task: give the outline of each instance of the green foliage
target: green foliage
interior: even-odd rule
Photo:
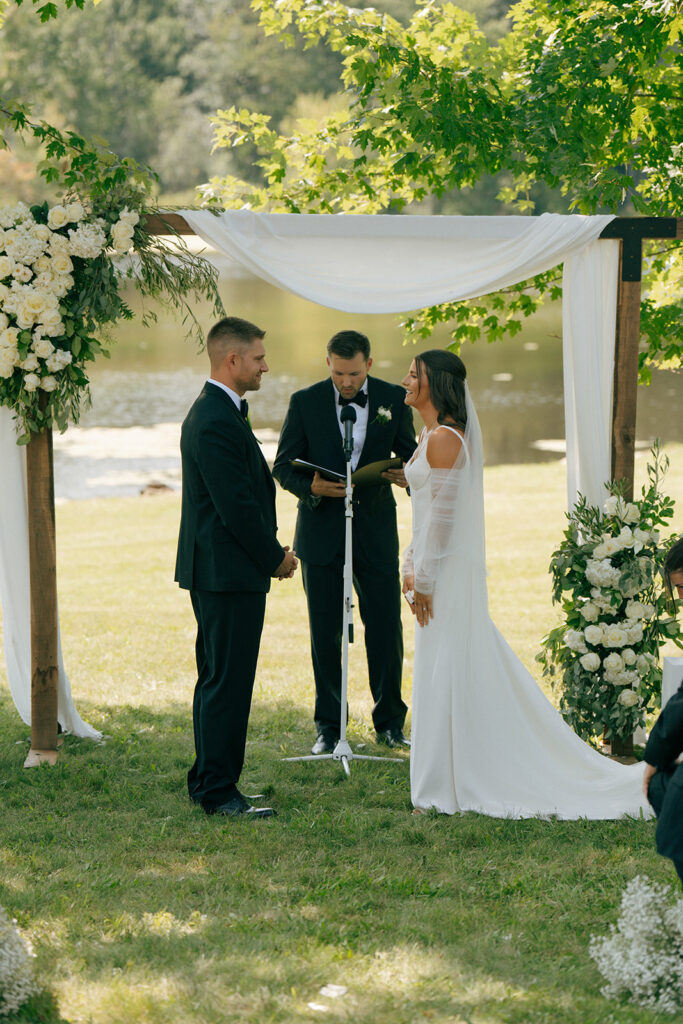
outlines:
[[[498,198],[518,213],[535,212],[534,192],[543,184],[558,191],[574,212],[587,213],[632,209],[641,214],[673,216],[683,205],[683,151],[681,147],[682,14],[680,2],[524,1],[511,8],[512,30],[495,43],[488,43],[472,15],[449,3],[421,2],[407,26],[379,11],[351,9],[336,0],[321,5],[313,0],[255,0],[264,30],[289,42],[294,27],[310,44],[320,42],[343,57],[342,81],[348,106],[317,123],[300,123],[288,134],[279,134],[263,114],[236,107],[218,111],[214,121],[216,146],[223,148],[257,147],[263,178],[261,185],[231,177],[214,179],[200,190],[210,205],[303,212],[362,212],[395,211],[465,189],[494,174],[507,176]],[[513,298],[488,297],[421,313],[406,322],[409,334],[425,336],[434,324],[455,319],[454,344],[482,331],[491,341],[520,325],[521,319],[559,288],[556,275],[545,275],[518,288]],[[671,302],[652,297],[644,317],[647,346],[643,353],[641,379],[647,380],[651,365],[679,360],[683,345],[680,293]],[[674,242],[650,267],[645,287],[652,296],[683,264],[680,249]]]
[[[667,612],[667,593],[658,580],[667,549],[678,535],[661,544],[657,527],[668,525],[674,514],[674,501],[661,493],[661,481],[669,463],[655,444],[648,469],[649,485],[642,488],[641,499],[630,504],[623,501],[623,487],[616,483],[609,485],[609,497],[602,512],[581,496],[574,509],[567,514],[568,524],[562,543],[552,556],[550,566],[553,583],[553,600],[562,606],[565,621],[544,638],[542,652],[537,656],[547,676],[559,675],[560,709],[568,723],[581,737],[594,743],[604,729],[608,739],[630,737],[638,726],[643,727],[661,692],[660,647],[671,640],[683,648],[679,624]]]

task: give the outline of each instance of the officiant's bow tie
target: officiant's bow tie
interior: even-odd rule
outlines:
[[[360,391],[352,398],[345,398],[339,393],[338,404],[341,406],[345,406],[354,403],[361,407],[365,407],[367,403],[367,393]]]
[[[244,419],[248,419],[248,403],[246,399],[242,398],[240,401],[240,412]]]

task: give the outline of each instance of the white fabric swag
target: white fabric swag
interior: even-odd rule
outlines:
[[[616,312],[618,241],[596,241],[612,216],[456,217],[260,214],[242,210],[215,215],[208,211],[182,210],[181,215],[207,244],[228,255],[268,282],[322,305],[357,313],[399,313],[447,301],[474,297],[514,284],[562,263],[564,286],[563,334],[568,504],[572,508],[580,491],[594,504],[602,504],[610,471],[610,432]],[[3,612],[6,661],[12,694],[24,722],[30,722],[30,633],[28,544],[24,449],[17,446],[10,410],[0,409],[0,597]],[[81,720],[74,709],[60,655],[60,723],[78,736],[96,733]]]

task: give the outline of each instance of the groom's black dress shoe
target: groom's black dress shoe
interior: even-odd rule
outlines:
[[[392,748],[397,748],[401,747],[410,748],[410,742],[405,736],[401,728],[396,727],[376,732],[377,742],[384,744]]]
[[[321,731],[318,735],[311,751],[315,755],[334,752],[333,751],[338,741],[339,737],[332,733],[325,731]]]
[[[234,795],[222,804],[213,806],[211,805],[203,805],[206,813],[210,815],[217,814],[232,817],[242,817],[252,819],[261,819],[276,816],[277,812],[273,808],[265,807],[255,807],[249,804],[239,791],[236,791]]]

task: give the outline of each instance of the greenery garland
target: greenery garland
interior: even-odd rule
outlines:
[[[659,579],[667,549],[676,537],[661,541],[657,528],[672,518],[674,501],[660,492],[660,484],[669,462],[655,443],[648,469],[649,483],[637,501],[625,502],[621,484],[607,484],[609,495],[602,510],[589,504],[583,495],[567,516],[569,523],[562,542],[552,556],[550,566],[553,582],[553,600],[562,604],[565,621],[543,639],[543,651],[537,656],[546,676],[559,677],[560,711],[575,731],[593,744],[603,732],[607,740],[625,739],[645,724],[647,714],[653,712],[661,691],[660,647],[668,640],[683,648],[680,627],[668,604],[669,598]]]

